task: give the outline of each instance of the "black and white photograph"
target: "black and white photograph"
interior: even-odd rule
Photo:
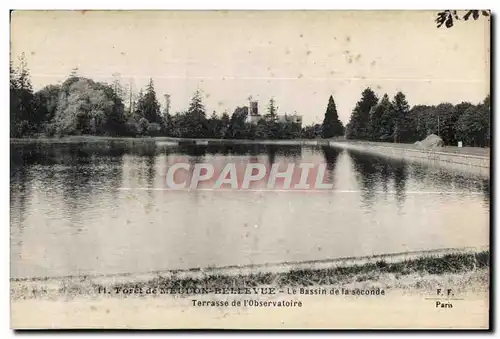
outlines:
[[[491,106],[491,23],[494,13],[487,9],[466,10],[11,10],[10,16],[10,320],[12,329],[485,329],[490,329],[490,256],[492,111]]]

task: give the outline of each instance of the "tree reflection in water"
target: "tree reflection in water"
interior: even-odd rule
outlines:
[[[406,182],[408,178],[408,164],[403,161],[399,161],[378,156],[375,156],[352,150],[347,150],[352,161],[354,170],[356,173],[356,179],[361,190],[364,203],[371,207],[375,200],[375,196],[381,192],[385,193],[386,198],[389,193],[393,193],[399,208],[403,206],[406,198]],[[393,181],[393,189],[390,188]]]
[[[342,153],[345,150],[341,149],[327,146],[323,146],[322,145],[321,150],[325,159],[326,166],[327,172],[327,178],[329,183],[334,183],[334,172],[339,158]]]
[[[434,191],[439,191],[448,192],[456,190],[463,191],[482,192],[485,203],[489,206],[490,196],[490,179],[473,174],[451,171],[438,166],[433,166],[422,163],[412,163],[401,160],[396,160],[384,157],[367,154],[357,151],[349,150],[348,153],[353,163],[353,167],[357,174],[356,178],[362,192],[364,202],[369,205],[374,204],[374,196],[378,193],[394,193],[394,195],[399,207],[402,207],[405,201],[407,193],[407,182],[409,178],[418,183],[414,190],[419,190],[419,186],[430,186],[434,187]]]

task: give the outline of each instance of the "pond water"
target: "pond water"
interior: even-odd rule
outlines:
[[[43,144],[11,144],[10,193],[11,278],[48,277],[88,274],[140,273],[162,270],[306,261],[434,249],[489,246],[490,179],[454,172],[329,147],[252,145],[186,146],[160,146],[153,144],[105,142],[101,143]],[[326,164],[326,176],[334,188],[323,192],[215,190],[174,191],[165,189],[165,172],[173,164],[179,161],[192,163],[209,162],[217,168],[233,161],[272,164],[306,163]]]

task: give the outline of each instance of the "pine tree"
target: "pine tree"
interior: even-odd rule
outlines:
[[[200,116],[206,117],[206,114],[204,105],[202,99],[202,95],[200,90],[197,90],[192,97],[188,111],[190,114],[194,114]]]
[[[370,112],[372,108],[378,103],[378,99],[375,93],[368,87],[362,92],[362,96],[361,100],[357,103],[351,115],[350,120],[346,129],[346,136],[348,139],[369,140],[370,138]]]
[[[207,121],[205,108],[202,99],[202,95],[200,90],[197,90],[192,97],[188,111],[186,115],[187,125],[187,132],[189,137],[196,137],[201,138],[207,136],[209,132],[208,121]]]
[[[409,105],[404,94],[402,92],[398,92],[395,96],[392,104],[394,112],[394,123],[393,140],[397,143],[402,142],[406,142],[408,139],[409,126],[408,121]]]
[[[382,112],[381,121],[379,126],[380,130],[380,141],[387,142],[393,142],[393,138],[395,126],[395,112],[393,107],[392,102],[384,102]]]
[[[17,80],[19,88],[33,92],[32,91],[32,87],[31,83],[29,70],[27,64],[27,60],[25,54],[23,52],[19,58],[18,76]]]
[[[322,127],[322,138],[330,138],[338,136],[344,136],[344,127],[342,123],[339,119],[334,100],[332,95],[330,95]]]
[[[143,116],[147,119],[149,123],[163,124],[163,120],[161,116],[160,109],[160,105],[157,99],[154,87],[153,81],[151,78],[147,87],[146,86],[146,91],[143,98],[144,102],[143,111]]]
[[[150,79],[144,94],[141,89],[135,108],[135,113],[133,119],[134,123],[142,135],[148,132],[154,133],[156,135],[160,133],[160,131],[165,131],[165,122],[160,111],[160,105],[157,99],[152,79]]]
[[[34,95],[31,83],[30,73],[27,64],[26,56],[23,52],[18,59],[20,64],[15,72],[11,67],[10,82],[10,89],[11,105],[10,109],[11,113],[11,136],[18,137],[28,135],[36,131],[33,123],[34,101]]]
[[[115,94],[120,98],[122,102],[126,102],[128,99],[127,92],[125,88],[121,83],[121,77],[120,73],[113,73],[113,79],[111,87],[113,88]]]
[[[265,118],[269,121],[276,121],[277,119],[277,113],[278,107],[277,109],[276,103],[274,98],[271,98],[267,107],[268,113]]]
[[[390,100],[387,94],[384,95],[378,104],[372,107],[370,114],[369,126],[370,136],[370,140],[375,141],[382,141],[384,138],[385,128],[383,119],[384,115],[392,109]]]
[[[124,104],[126,104],[126,108],[125,111],[127,118],[128,119],[132,119],[135,113],[135,108],[136,100],[135,102],[136,95],[134,91],[134,87],[133,80],[131,79],[125,91],[126,97],[124,101]]]

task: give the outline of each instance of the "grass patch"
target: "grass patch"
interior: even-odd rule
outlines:
[[[356,264],[326,268],[294,269],[283,272],[260,272],[249,274],[243,274],[205,273],[199,270],[168,272],[166,276],[160,275],[148,280],[139,280],[133,275],[120,282],[111,283],[107,280],[100,281],[88,276],[71,277],[61,278],[54,281],[50,279],[23,280],[11,279],[11,299],[49,298],[54,300],[60,297],[72,298],[78,295],[97,296],[104,288],[108,291],[140,288],[145,289],[152,288],[173,290],[173,294],[191,295],[202,289],[211,290],[217,288],[274,286],[272,287],[300,287],[330,285],[339,285],[363,282],[375,283],[390,277],[401,278],[405,276],[411,277],[417,275],[423,279],[419,278],[415,280],[416,287],[423,284],[434,281],[436,277],[442,276],[446,279],[447,275],[461,275],[465,276],[481,272],[482,279],[487,279],[484,275],[484,270],[490,266],[490,251],[484,251],[473,253],[458,253],[424,256],[397,262],[388,262],[383,260],[362,264]],[[194,276],[188,275],[194,272]]]
[[[242,275],[233,275],[211,274],[196,278],[170,276],[172,277],[158,277],[148,281],[136,283],[122,283],[112,286],[120,288],[152,287],[184,290],[221,287],[253,287],[265,285],[270,285],[282,287],[291,286],[329,285],[353,281],[376,280],[380,275],[388,273],[399,275],[407,275],[415,273],[441,275],[465,272],[488,267],[490,263],[490,254],[488,250],[476,253],[466,253],[448,254],[441,256],[429,256],[392,263],[381,260],[374,263],[329,268],[325,269],[310,269],[292,270],[288,272],[276,273],[271,272]],[[96,288],[105,286],[95,285]]]

